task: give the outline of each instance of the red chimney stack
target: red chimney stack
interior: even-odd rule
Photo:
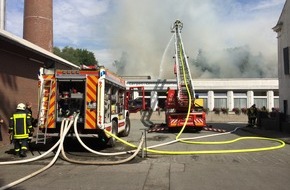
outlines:
[[[25,0],[24,7],[24,19],[23,34],[23,38],[53,53],[53,4],[52,0]]]

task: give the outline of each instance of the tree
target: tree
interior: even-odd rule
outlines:
[[[95,58],[94,54],[91,52],[85,49],[78,49],[80,48],[75,49],[67,46],[62,49],[55,47],[54,46],[53,53],[62,58],[77,65],[98,65],[98,61]]]

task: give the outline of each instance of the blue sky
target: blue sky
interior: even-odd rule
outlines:
[[[60,47],[69,46],[76,48],[83,48],[93,52],[98,60],[100,64],[112,69],[112,64],[114,60],[119,60],[124,52],[129,54],[127,73],[142,74],[157,76],[160,74],[159,68],[164,51],[172,35],[169,28],[176,19],[180,19],[184,24],[182,35],[187,54],[192,57],[196,55],[199,49],[216,52],[229,48],[247,46],[254,55],[262,54],[266,56],[267,66],[277,64],[277,45],[276,34],[272,29],[277,22],[282,10],[285,0],[164,0],[72,0],[53,0],[54,7],[53,11],[54,27],[54,46]],[[18,36],[22,37],[23,18],[23,8],[24,0],[6,0],[6,30]],[[220,65],[221,69],[227,71],[228,65]],[[221,59],[220,57],[214,56],[210,59]]]

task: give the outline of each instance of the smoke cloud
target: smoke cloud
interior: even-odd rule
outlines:
[[[189,57],[189,63],[193,78],[232,78],[255,77],[277,77],[277,41],[275,32],[272,29],[276,24],[283,7],[285,0],[277,0],[251,1],[247,4],[240,4],[241,1],[227,0],[222,1],[210,0],[181,0],[172,0],[168,1],[158,0],[134,1],[136,0],[122,0],[118,1],[114,1],[112,12],[107,18],[106,37],[109,42],[108,46],[112,49],[112,55],[116,58],[115,65],[120,75],[149,75],[153,78],[175,78],[173,72],[174,40],[169,43],[173,35],[170,28],[177,18],[183,22],[182,37],[186,53]]]

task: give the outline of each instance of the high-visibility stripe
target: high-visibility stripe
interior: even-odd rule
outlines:
[[[95,103],[96,105],[97,86],[98,80],[98,76],[87,76],[86,87],[86,108],[85,125],[85,129],[96,129],[97,127],[96,122],[97,124],[97,121],[96,108],[94,109],[89,108],[88,105],[92,103]]]
[[[54,75],[45,75],[43,76],[44,80],[44,85],[46,85],[45,89],[44,90],[45,95],[44,93],[43,101],[48,101],[46,100],[50,99],[48,103],[44,105],[44,109],[45,108],[49,109],[47,111],[43,113],[43,116],[46,116],[47,113],[48,118],[45,118],[44,123],[48,124],[47,125],[47,128],[54,128],[56,127],[55,122],[55,118],[56,100],[56,83]],[[51,89],[48,88],[50,87],[46,87],[50,85],[50,81],[51,83]],[[50,97],[47,96],[50,94]]]
[[[87,110],[86,113],[86,127],[89,129],[94,129],[95,127],[95,123],[96,123],[94,115],[92,114],[90,110]]]
[[[49,103],[48,118],[48,128],[53,128],[57,127],[55,125],[55,118],[56,102],[56,82],[54,79],[52,82],[51,90],[51,94]]]
[[[15,113],[11,119],[13,120],[13,138],[15,139],[19,139],[28,138],[28,132],[27,128],[29,128],[30,127],[26,125],[27,123],[27,118],[29,118],[26,113]]]
[[[97,95],[92,93],[96,90],[92,88],[93,87],[88,86],[87,91],[87,98],[89,101],[93,101],[95,98],[93,97]]]
[[[185,121],[185,120],[184,116],[173,115],[168,118],[169,123],[167,124],[171,127],[180,127],[184,125]],[[205,119],[203,118],[196,118],[196,115],[192,115],[188,118],[187,125],[188,126],[199,126],[197,127],[205,126]]]

